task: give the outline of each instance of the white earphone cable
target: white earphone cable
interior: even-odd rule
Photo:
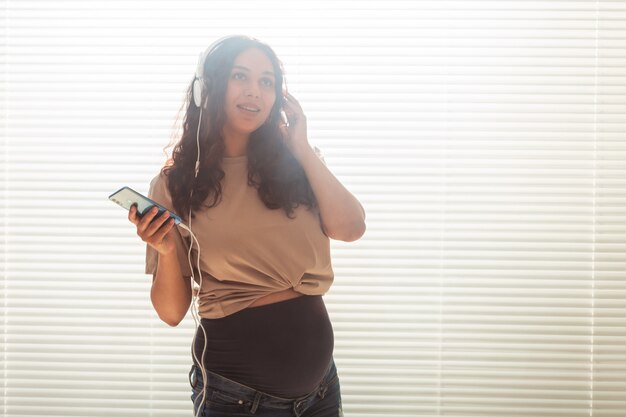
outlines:
[[[200,363],[203,384],[202,391],[202,396],[198,395],[194,401],[194,410],[197,409],[197,412],[194,411],[194,417],[198,417],[201,412],[205,401],[207,378],[204,363],[208,339],[206,332],[202,323],[199,311],[199,298],[202,288],[202,282],[203,278],[200,266],[200,262],[201,248],[198,240],[192,231],[191,224],[192,214],[191,201],[193,194],[193,185],[190,195],[190,205],[188,219],[188,226],[181,222],[179,225],[190,233],[191,239],[188,251],[188,261],[191,272],[191,280],[192,301],[191,310],[195,325],[195,329],[192,344],[192,353],[195,363]],[[197,141],[197,159],[195,165],[195,175],[194,180],[197,178],[200,164],[200,142],[199,135],[202,116],[202,107],[200,107],[200,113],[196,137]],[[204,344],[201,356],[198,360],[195,349],[195,345],[198,326],[202,329],[204,340]],[[195,270],[192,261],[192,250],[194,240],[198,248],[196,260],[197,262]],[[198,272],[200,281],[197,296],[194,294],[195,271]],[[195,404],[198,398],[202,398],[200,404],[196,409]]]
[[[201,291],[203,278],[200,269],[200,245],[195,235],[191,230],[191,210],[190,208],[189,227],[183,223],[179,223],[181,227],[189,232],[192,239],[188,252],[188,260],[191,272],[191,277],[190,282],[192,294],[192,301],[191,310],[195,325],[194,335],[192,342],[192,354],[196,363],[200,363],[203,383],[206,384],[207,379],[204,364],[204,357],[206,352],[207,342],[207,334],[202,324],[198,306],[199,302],[199,294],[196,296],[194,292],[195,271],[198,271],[200,279],[198,293]],[[195,343],[197,335],[197,330],[199,326],[202,330],[204,338],[204,345],[200,360],[198,358],[195,351]],[[192,249],[194,240],[198,248],[197,265],[197,269],[194,269],[192,262]],[[197,408],[199,413],[202,405],[205,401],[205,391],[203,388],[201,398],[200,407]],[[194,417],[198,417],[198,415],[194,413]],[[200,396],[195,399],[197,400]]]

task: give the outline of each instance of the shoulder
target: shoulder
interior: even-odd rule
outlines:
[[[167,178],[163,172],[161,171],[160,171],[151,179],[150,184],[151,187],[155,185],[160,185],[167,182]]]
[[[155,199],[155,201],[160,202],[158,201],[164,198],[169,199],[168,178],[166,174],[161,170],[158,174],[154,176],[150,182],[149,193],[149,197]]]

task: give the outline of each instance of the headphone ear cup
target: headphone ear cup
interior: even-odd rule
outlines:
[[[196,107],[201,108],[199,107],[205,108],[207,107],[209,90],[209,83],[208,85],[209,80],[203,79],[195,79],[193,85],[193,99]]]
[[[202,92],[203,88],[201,79],[196,78],[194,81],[193,86],[193,99],[196,106],[196,107],[200,108],[202,103]]]

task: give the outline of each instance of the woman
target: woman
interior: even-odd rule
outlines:
[[[329,249],[329,238],[352,242],[363,235],[365,214],[358,200],[335,178],[308,142],[305,116],[297,100],[285,90],[281,63],[269,46],[253,38],[234,36],[217,41],[201,58],[196,75],[187,92],[186,109],[182,135],[164,169],[151,181],[149,197],[182,217],[194,234],[174,225],[167,212],[157,217],[154,210],[140,217],[133,206],[128,219],[136,225],[138,234],[147,245],[146,272],[154,275],[150,298],[161,320],[175,327],[185,316],[191,303],[193,280],[199,284],[199,312],[201,320],[192,344],[193,363],[190,372],[195,415],[214,416],[248,415],[271,416],[341,416],[340,386],[332,355],[334,341],[332,327],[321,296],[330,288],[333,278]]]

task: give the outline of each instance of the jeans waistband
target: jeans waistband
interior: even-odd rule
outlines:
[[[338,380],[337,372],[334,360],[331,360],[324,377],[317,388],[310,393],[297,398],[283,398],[268,394],[224,377],[210,371],[206,370],[206,374],[208,381],[206,385],[208,388],[226,393],[230,396],[236,396],[247,403],[251,403],[250,410],[251,413],[255,413],[259,405],[272,408],[281,409],[293,409],[296,415],[300,415],[302,411],[307,409],[312,401],[317,397],[323,398],[330,387],[332,387]],[[199,385],[204,387],[201,369],[194,363],[189,373],[189,380],[190,384],[194,389]],[[202,398],[201,394],[195,399]]]

